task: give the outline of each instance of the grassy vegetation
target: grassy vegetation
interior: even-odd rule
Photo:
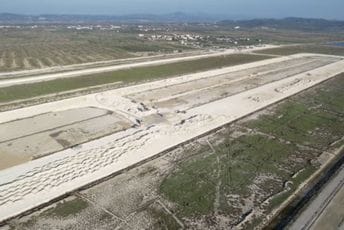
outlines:
[[[301,184],[302,183],[308,179],[317,169],[317,167],[310,165],[309,166],[304,168],[303,171],[298,174],[295,178],[291,178],[290,181],[293,183],[290,185],[292,189],[289,191],[279,195],[275,197],[270,201],[269,205],[269,209],[271,210],[278,207],[280,205],[298,188]]]
[[[217,57],[205,58],[197,60],[155,66],[135,68],[100,74],[54,80],[45,82],[14,86],[4,88],[0,88],[0,102],[8,102],[13,100],[24,99],[55,93],[78,89],[117,82],[121,81],[125,83],[139,82],[156,79],[160,79],[179,75],[202,71],[245,63],[252,62],[269,58],[269,57],[245,54],[240,54],[236,55],[230,55]]]
[[[322,45],[299,45],[295,46],[292,46],[276,48],[267,49],[256,52],[259,53],[263,54],[284,55],[290,55],[300,53],[315,53],[331,55],[337,55],[344,56],[344,49],[343,47],[339,47]]]
[[[64,201],[60,203],[57,204],[57,206],[48,210],[43,213],[41,214],[45,216],[62,217],[67,217],[79,213],[83,210],[87,208],[89,205],[87,202],[79,198],[75,198],[75,199],[68,201]]]
[[[215,175],[217,169],[216,156],[214,155],[209,156],[205,153],[202,153],[197,159],[193,159],[190,161],[183,162],[175,173],[167,178],[161,185],[161,191],[169,200],[178,204],[178,215],[183,216],[202,215],[207,214],[212,210],[215,197],[215,188],[216,184]]]
[[[272,201],[263,209],[267,212],[277,207],[288,198],[297,187],[311,176],[318,169],[319,164],[314,161],[322,150],[328,150],[330,143],[343,137],[344,133],[343,111],[344,105],[344,93],[342,89],[344,82],[343,76],[337,76],[335,79],[302,94],[294,97],[276,107],[270,115],[265,115],[253,120],[241,122],[241,125],[258,130],[269,135],[258,133],[247,133],[239,137],[232,139],[230,132],[219,134],[224,141],[214,146],[216,153],[203,149],[194,157],[179,163],[175,170],[163,181],[160,187],[160,191],[166,199],[176,204],[176,213],[181,218],[200,218],[204,215],[213,215],[217,198],[219,205],[218,209],[222,214],[232,217],[236,222],[246,216],[240,205],[244,206],[248,204],[258,208],[263,200],[272,196]],[[318,150],[314,151],[304,147],[305,143]],[[284,192],[287,188],[283,186],[291,187],[291,190]],[[243,131],[240,127],[231,129]],[[228,197],[235,196],[234,200]],[[273,134],[276,138],[271,137]]]
[[[289,177],[280,167],[289,167],[283,162],[290,156],[297,151],[295,146],[282,143],[277,140],[270,139],[264,136],[258,135],[245,135],[233,141],[229,139],[216,147],[217,153],[213,154],[201,153],[197,158],[182,163],[175,172],[162,183],[161,187],[161,191],[169,200],[178,204],[178,214],[184,217],[197,216],[211,213],[214,209],[215,191],[216,185],[221,181],[220,191],[221,195],[220,200],[220,209],[226,213],[230,213],[234,211],[231,205],[228,204],[225,197],[230,194],[239,194],[242,196],[249,196],[250,192],[249,187],[258,175],[266,175],[270,174],[285,179]],[[270,180],[270,186],[274,183]],[[216,160],[219,156],[219,161]]]
[[[10,224],[11,229],[16,229],[20,230],[25,229],[36,229],[38,221],[41,219],[54,218],[66,218],[71,217],[71,218],[79,213],[88,207],[89,207],[89,204],[85,201],[79,198],[74,198],[74,199],[66,201],[65,200],[60,202],[54,207],[49,208],[48,210],[44,211],[38,215],[33,216],[28,219],[29,220],[24,220],[23,222],[13,223]]]
[[[261,135],[247,135],[223,144],[218,147],[223,154],[222,171],[225,172],[222,179],[224,185],[229,189],[232,194],[242,194],[249,195],[250,191],[248,190],[248,186],[253,183],[254,179],[258,175],[268,174],[277,175],[284,178],[289,176],[280,171],[280,166],[287,166],[282,162],[289,156],[296,151],[295,146],[282,143],[277,140],[268,138]]]

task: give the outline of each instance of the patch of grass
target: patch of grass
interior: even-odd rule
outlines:
[[[275,197],[270,201],[268,209],[271,210],[275,209],[276,208],[282,204],[293,192],[295,190],[291,190],[287,192],[279,195]]]
[[[344,80],[344,72],[326,83],[326,87],[322,87],[320,86],[316,88],[313,93],[309,93],[303,97],[303,103],[307,103],[308,106],[313,107],[319,107],[319,109],[327,111],[338,114],[343,114],[344,108],[344,94],[343,90]]]
[[[208,156],[198,156],[197,160],[193,159],[190,161],[183,162],[178,170],[170,176],[161,184],[160,189],[161,191],[168,199],[177,203],[179,207],[178,215],[185,216],[201,215],[206,214],[213,208],[213,203],[215,196],[215,185],[213,181],[214,173],[214,168],[216,168],[216,160],[214,155]]]
[[[296,177],[291,180],[296,188],[309,178],[317,169],[317,167],[310,165],[306,167],[305,167],[303,171],[299,173]]]
[[[159,229],[172,230],[181,229],[181,227],[172,216],[168,214],[162,210],[159,210],[155,208],[150,208],[149,211],[156,221],[156,222],[153,227],[155,229]]]
[[[294,178],[290,179],[290,180],[293,184],[292,183],[292,188],[291,190],[287,192],[277,196],[272,199],[269,204],[269,210],[272,210],[276,208],[284,202],[303,182],[310,178],[313,173],[317,170],[317,167],[310,165],[306,166],[305,166],[304,170]]]
[[[140,82],[156,79],[161,79],[185,74],[209,70],[210,69],[221,68],[226,66],[230,66],[257,61],[269,58],[269,57],[245,54],[241,54],[237,55],[230,55],[218,57],[205,58],[197,60],[154,66],[135,68],[100,74],[54,80],[50,81],[30,84],[13,86],[0,89],[0,103],[9,102],[14,100],[25,99],[50,94],[85,88],[93,86],[108,84],[121,81],[125,83]]]
[[[257,175],[269,174],[278,176],[285,177],[284,173],[280,171],[280,167],[283,162],[288,156],[296,151],[295,146],[282,143],[275,139],[270,139],[261,135],[248,135],[237,138],[233,141],[228,142],[218,147],[221,151],[222,177],[222,184],[227,187],[227,193],[248,195],[249,193],[248,186],[253,183],[253,181]]]
[[[263,50],[257,51],[257,53],[265,54],[282,55],[290,55],[300,53],[315,53],[331,55],[335,55],[344,56],[344,48],[340,47],[329,46],[323,45],[301,45],[299,46],[289,46],[276,48],[272,48]]]
[[[46,211],[41,215],[45,216],[62,217],[66,217],[78,214],[79,213],[83,210],[87,208],[89,205],[88,203],[80,198],[75,198],[75,199],[68,201],[63,201],[57,204],[57,206]]]
[[[219,180],[221,181],[221,194],[224,198],[228,194],[239,194],[243,196],[249,195],[249,187],[253,182],[257,175],[268,174],[272,174],[281,177],[285,177],[285,173],[278,168],[289,155],[296,151],[294,146],[280,143],[278,140],[269,139],[260,135],[254,135],[252,136],[243,136],[233,141],[227,140],[216,147],[218,153],[207,156],[202,154],[198,157],[182,163],[180,167],[170,176],[165,179],[161,186],[161,191],[169,200],[178,204],[179,210],[179,214],[183,216],[192,216],[212,213],[214,206],[215,192],[215,188]],[[226,202],[221,202],[221,209],[226,212],[232,209]],[[216,178],[220,169],[219,178]],[[218,156],[220,159],[219,164],[217,160]]]
[[[83,210],[88,207],[89,204],[83,200],[79,198],[76,198],[72,200],[59,202],[55,207],[50,208],[36,216],[31,216],[28,220],[21,222],[14,221],[10,223],[11,227],[11,229],[19,229],[17,230],[26,229],[36,229],[37,227],[37,223],[38,223],[40,219],[53,218],[64,218],[69,217],[75,215],[79,213]]]

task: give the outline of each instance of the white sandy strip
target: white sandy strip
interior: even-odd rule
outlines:
[[[102,67],[92,68],[72,71],[60,73],[47,74],[34,76],[11,79],[0,80],[0,87],[5,87],[22,84],[27,84],[32,83],[52,80],[61,78],[65,78],[74,77],[107,72],[132,68],[139,67],[155,66],[158,65],[174,63],[184,61],[196,60],[199,59],[213,57],[238,53],[243,53],[251,51],[255,51],[268,48],[274,47],[276,46],[269,45],[262,47],[256,47],[249,49],[239,51],[234,49],[230,49],[223,51],[209,54],[205,54],[193,56],[181,57],[143,62],[128,64],[119,65]]]
[[[179,84],[186,82],[209,77],[228,73],[247,69],[269,64],[285,61],[295,58],[299,58],[309,56],[314,56],[314,54],[299,54],[288,56],[269,59],[251,63],[214,70],[193,74],[152,82],[121,88],[100,93],[91,94],[83,96],[37,105],[0,113],[0,123],[4,123],[10,121],[29,117],[48,112],[54,112],[81,107],[94,106],[112,110],[117,108],[106,106],[104,108],[104,103],[99,104],[99,100],[95,99],[99,97],[106,98],[111,98],[131,94],[163,87],[168,85]],[[111,102],[106,103],[111,105]]]
[[[11,217],[50,201],[55,198],[81,187],[91,182],[98,180],[141,161],[156,155],[163,151],[237,119],[279,101],[328,79],[344,71],[344,60],[321,68],[301,74],[253,89],[191,110],[184,115],[177,117],[174,124],[160,124],[153,127],[143,127],[132,129],[84,144],[75,149],[69,149],[41,159],[37,160],[0,172],[0,221]],[[188,120],[182,125],[178,125],[179,120],[188,118],[193,115],[197,116]]]

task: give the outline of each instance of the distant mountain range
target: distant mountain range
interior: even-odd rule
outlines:
[[[344,31],[344,21],[329,20],[321,19],[311,19],[301,18],[289,17],[291,18],[279,19],[263,19],[243,20],[237,21],[231,20],[227,20],[221,21],[217,23],[218,25],[235,27],[238,26],[245,28],[263,28],[261,27],[271,28],[291,30],[314,31],[339,31],[337,30]]]
[[[124,22],[132,22],[134,23],[139,22],[156,23],[160,22],[165,23],[169,22],[173,23],[184,22],[214,22],[226,19],[226,17],[220,16],[216,16],[204,14],[187,14],[178,12],[171,14],[158,15],[150,14],[135,14],[118,16],[102,15],[24,15],[5,13],[0,13],[0,23],[7,23],[15,24],[21,23],[25,24],[40,23],[95,23]]]
[[[138,14],[118,16],[98,15],[24,15],[5,13],[0,13],[0,24],[71,24],[94,23],[181,23],[185,22],[192,23],[215,23],[220,26],[251,28],[260,28],[264,27],[269,28],[302,30],[319,31],[344,30],[344,21],[329,20],[321,19],[292,18],[278,19],[262,19],[240,20],[223,20],[227,18],[240,18],[240,16],[228,16],[220,15],[216,16],[199,13],[200,14],[189,14],[178,12],[177,13],[161,15],[147,14]]]

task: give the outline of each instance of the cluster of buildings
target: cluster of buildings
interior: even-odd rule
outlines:
[[[87,24],[81,25],[47,25],[41,24],[43,25],[37,24],[39,25],[0,25],[0,29],[56,29],[61,28],[59,29],[78,30],[105,30],[121,32],[119,31],[124,27],[120,25],[85,25]]]
[[[170,34],[146,34],[142,33],[137,35],[141,39],[145,39],[151,41],[172,41],[180,43],[182,45],[197,47],[202,47],[206,45],[243,45],[252,44],[250,43],[259,44],[263,41],[259,39],[252,39],[248,37],[235,38],[228,36],[209,36],[194,34],[188,34],[190,33],[182,34],[176,34],[178,33]]]
[[[66,29],[75,30],[105,30],[118,31],[118,33],[121,28],[122,30],[122,26],[114,25],[71,25],[66,27],[68,28]]]
[[[169,41],[196,41],[204,39],[204,37],[200,35],[184,34],[176,34],[168,35],[170,34],[153,35],[149,35],[139,34],[139,37],[148,39],[149,40],[154,41],[158,40]]]
[[[145,34],[138,34],[138,37],[142,39],[145,39],[151,41],[171,41],[180,43],[182,45],[197,47],[200,47],[201,43],[210,37],[208,36],[204,36],[193,34]]]
[[[21,29],[22,27],[21,26],[13,25],[0,25],[0,29]]]

